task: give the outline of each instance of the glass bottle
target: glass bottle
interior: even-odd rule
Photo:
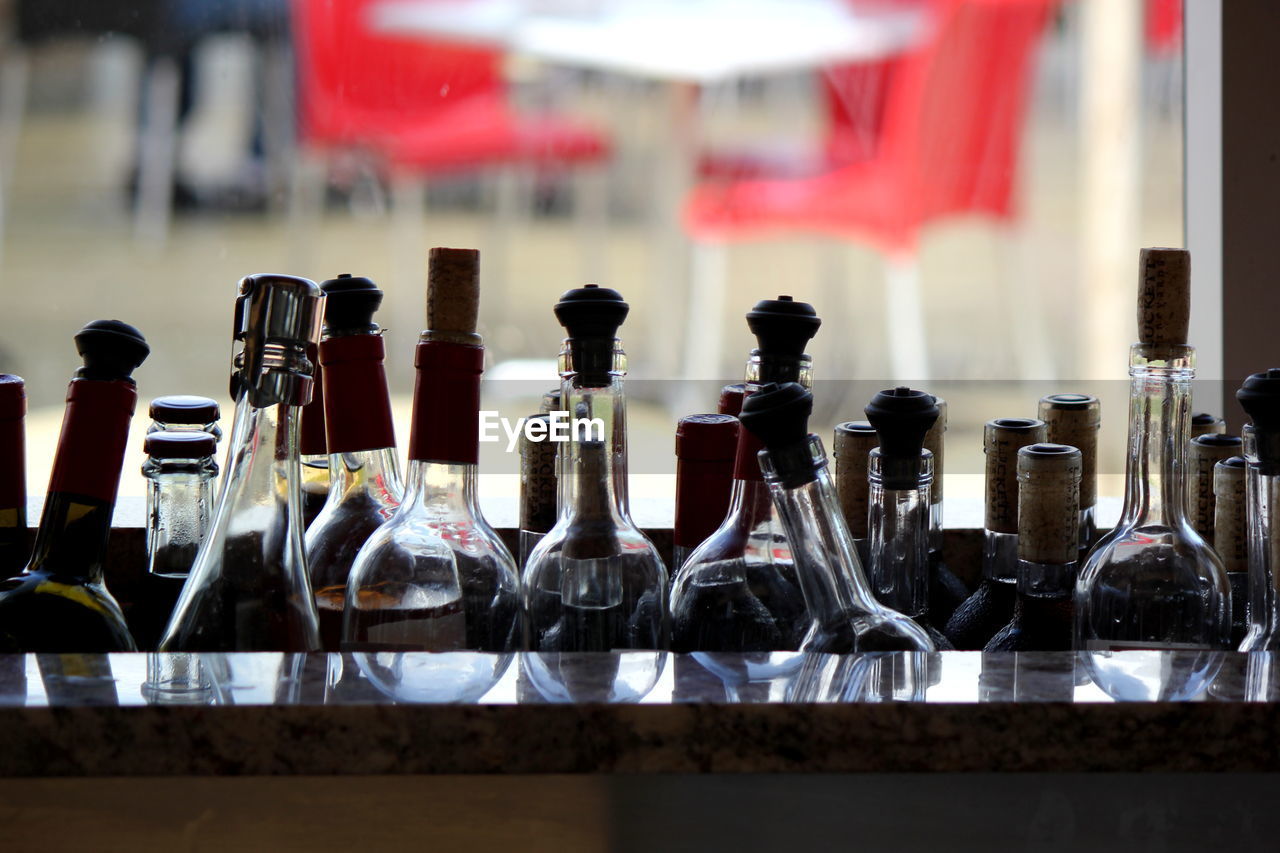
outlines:
[[[216,401],[206,397],[190,395],[170,395],[153,399],[149,406],[149,415],[152,421],[148,428],[148,433],[163,431],[175,432],[182,431],[195,431],[208,433],[214,436],[215,440],[221,440],[223,434],[218,422],[220,418],[220,407]]]
[[[136,403],[136,385],[131,375],[149,354],[149,347],[137,329],[113,319],[90,322],[74,338],[83,362],[68,386],[65,413],[45,502],[31,557],[23,573],[0,583],[0,652],[106,652],[135,650],[135,644],[119,606],[105,586],[103,568],[130,423]]]
[[[1225,420],[1210,413],[1200,412],[1192,414],[1190,424],[1190,436],[1192,440],[1204,435],[1217,434],[1224,434],[1226,430]]]
[[[738,424],[736,416],[717,414],[701,414],[684,417],[677,424],[675,451],[677,460],[674,525],[673,532],[673,566],[677,572],[694,550],[717,530],[728,514],[733,484],[733,466],[737,442]]]
[[[876,429],[880,446],[870,452],[868,465],[870,561],[868,567],[872,590],[882,604],[914,619],[929,635],[936,648],[949,649],[950,645],[930,621],[930,577],[929,544],[930,492],[933,479],[932,454],[923,448],[924,439],[940,413],[933,396],[904,386],[878,393],[864,409],[869,421]]]
[[[325,403],[325,428],[330,484],[325,507],[307,529],[304,540],[311,583],[316,600],[322,644],[326,651],[337,652],[341,647],[347,579],[359,549],[376,529],[392,517],[403,496],[385,368],[385,347],[380,328],[373,318],[382,301],[383,292],[368,278],[344,274],[319,285],[326,296],[319,356]]]
[[[1141,342],[1131,347],[1130,368],[1131,385],[1124,509],[1117,525],[1095,545],[1083,565],[1074,591],[1076,648],[1093,652],[1129,649],[1192,649],[1225,648],[1230,637],[1230,589],[1221,561],[1187,519],[1185,470],[1195,350],[1185,344],[1189,315],[1189,255],[1179,249],[1144,249],[1140,263],[1139,326]],[[1104,690],[1129,677],[1123,663],[1099,654],[1093,662]]]
[[[1188,446],[1188,497],[1187,510],[1192,526],[1206,542],[1214,542],[1216,505],[1215,492],[1215,467],[1219,461],[1241,454],[1243,447],[1241,437],[1222,433],[1206,433],[1191,440]]]
[[[861,563],[870,566],[869,513],[870,488],[869,475],[869,455],[879,444],[879,438],[874,427],[867,421],[850,421],[836,425],[834,436],[833,453],[836,486],[843,515]]]
[[[1082,457],[1082,469],[1079,496],[1080,517],[1078,527],[1080,538],[1078,559],[1082,561],[1098,536],[1095,515],[1097,491],[1097,448],[1100,425],[1100,401],[1093,395],[1062,393],[1042,397],[1039,402],[1039,416],[1046,424],[1045,442],[1075,447],[1080,450]]]
[[[746,399],[740,421],[765,445],[758,458],[791,546],[798,578],[806,605],[810,626],[800,649],[806,652],[839,653],[886,651],[936,651],[926,632],[910,618],[880,604],[871,592],[840,512],[820,438],[808,433],[808,419],[812,410],[812,394],[798,383],[775,384],[764,384]]]
[[[1231,620],[1232,626],[1231,647],[1237,648],[1243,640],[1248,628],[1248,589],[1246,500],[1245,496],[1246,460],[1241,456],[1233,456],[1216,463],[1214,473],[1215,515],[1213,543],[1214,549],[1222,560],[1231,589]]]
[[[348,578],[342,640],[343,651],[382,652],[472,650],[502,653],[519,648],[518,575],[513,557],[481,513],[476,492],[479,433],[480,383],[485,351],[476,330],[479,294],[479,255],[475,250],[434,248],[430,252],[427,301],[427,326],[417,345],[412,428],[408,452],[409,473],[403,501],[390,520],[374,532],[359,551]]]
[[[1253,423],[1244,427],[1244,447],[1246,462],[1247,551],[1250,594],[1248,610],[1250,626],[1239,651],[1280,651],[1280,368],[1271,368],[1267,372],[1250,375],[1237,393],[1237,398]]]
[[[26,401],[24,380],[20,377],[8,374],[0,374],[0,576],[7,577],[22,570],[28,561],[27,492],[25,468],[25,427]]]
[[[1069,651],[1072,647],[1072,591],[1076,577],[1079,548],[1080,496],[1083,471],[1083,455],[1079,449],[1068,445],[1041,443],[1022,448],[1018,452],[1018,549],[1017,598],[1012,621],[989,641],[983,651]]]
[[[933,456],[933,478],[930,495],[928,546],[930,563],[929,594],[929,609],[932,625],[945,625],[955,610],[968,598],[970,591],[965,583],[947,566],[944,556],[944,480],[945,434],[948,422],[948,406],[946,400],[935,395],[934,402],[939,411],[938,419],[925,435],[924,446]]]
[[[957,650],[982,649],[998,631],[1012,620],[1016,599],[1016,584],[1018,560],[1017,527],[1018,501],[1017,457],[1020,448],[1045,441],[1046,424],[1038,419],[1003,418],[989,421],[984,428],[985,480],[986,492],[982,578],[977,589],[953,614],[943,632]]]
[[[538,652],[610,651],[616,649],[665,649],[669,643],[666,569],[655,547],[631,520],[626,486],[627,468],[624,382],[626,359],[615,333],[630,309],[617,291],[592,285],[565,292],[554,311],[568,333],[561,355],[562,404],[575,420],[567,440],[560,447],[560,509],[556,525],[536,547],[526,568],[522,599],[529,649]]]
[[[236,405],[220,497],[210,532],[204,541],[160,643],[159,652],[315,651],[319,649],[318,618],[308,576],[303,541],[298,444],[298,411],[311,398],[313,363],[307,358],[319,335],[323,294],[313,281],[285,275],[253,275],[241,280],[235,311],[233,338],[244,343],[233,364],[231,388]]]
[[[548,412],[529,416],[537,425],[522,431],[518,441],[520,464],[519,566],[522,571],[527,564],[528,558],[537,544],[554,525],[557,513],[557,443],[547,437],[550,416]],[[542,436],[537,440],[530,439],[531,434]]]
[[[718,529],[691,554],[674,578],[670,597],[673,629],[672,646],[674,651],[737,652],[797,651],[810,625],[784,530],[766,486],[757,456],[763,446],[751,432],[738,430],[730,507]],[[758,341],[746,365],[745,395],[766,382],[811,382],[811,359],[803,351],[822,323],[811,305],[784,295],[775,300],[760,300],[747,315],[748,325]],[[724,406],[741,408],[731,386],[721,393]]]
[[[328,501],[330,479],[325,417],[323,369],[320,363],[317,346],[313,346],[306,354],[313,367],[312,383],[313,389],[310,402],[300,408],[298,446],[300,455],[301,505],[304,533],[323,510]]]
[[[214,458],[216,440],[212,434],[195,431],[159,431],[148,434],[143,446],[148,458],[141,471],[147,481],[147,524],[146,539],[149,574],[171,578],[186,578],[209,528],[213,508],[212,483],[219,471]]]

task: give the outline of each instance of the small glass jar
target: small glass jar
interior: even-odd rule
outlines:
[[[211,486],[219,471],[213,457],[216,447],[216,437],[208,432],[167,430],[149,433],[143,447],[149,456],[141,471],[149,482],[147,490],[147,533],[148,569],[151,574],[166,577],[183,577],[187,576],[210,525],[213,499]]]
[[[162,431],[177,432],[205,432],[213,436],[216,442],[221,440],[222,432],[218,424],[220,417],[219,404],[213,399],[199,396],[185,395],[171,395],[156,398],[150,403],[149,412],[152,422],[148,429],[148,434]]]

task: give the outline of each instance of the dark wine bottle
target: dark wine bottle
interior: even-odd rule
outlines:
[[[21,377],[0,373],[0,574],[5,577],[22,570],[28,561],[27,530],[24,421],[26,410],[25,384]]]
[[[149,355],[149,347],[136,329],[117,320],[91,322],[74,337],[84,363],[69,384],[64,420],[33,554],[23,573],[0,583],[0,652],[90,653],[135,650],[135,645],[120,608],[104,584],[104,561],[130,422],[136,403],[136,386],[130,375]]]

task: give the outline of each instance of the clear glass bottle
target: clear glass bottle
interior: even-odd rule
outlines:
[[[313,390],[310,402],[301,408],[298,414],[299,426],[298,439],[301,485],[300,492],[303,529],[308,529],[327,504],[330,480],[325,418],[323,369],[319,362],[318,346],[314,346],[307,352],[307,358],[313,365]]]
[[[812,409],[812,394],[796,382],[776,385],[769,382],[747,398],[740,420],[745,429],[756,435],[766,448],[759,453],[760,463],[792,549],[797,574],[811,625],[800,648],[807,652],[840,653],[883,651],[936,651],[926,632],[909,618],[879,603],[871,592],[841,515],[820,438],[808,433],[808,419]]]
[[[22,570],[29,559],[27,513],[27,489],[25,467],[25,425],[26,401],[24,380],[20,377],[8,374],[0,374],[0,575],[7,577]]]
[[[1186,459],[1195,350],[1185,344],[1189,309],[1189,260],[1185,250],[1143,249],[1139,319],[1141,343],[1132,346],[1130,360],[1130,402],[1124,508],[1115,528],[1099,540],[1081,568],[1074,595],[1076,648],[1092,652],[1132,649],[1197,649],[1226,648],[1230,634],[1230,588],[1220,559],[1192,526],[1186,515]],[[1092,662],[1101,674],[1100,683],[1129,677],[1119,662],[1113,665],[1102,655]]]
[[[329,492],[324,508],[306,530],[305,545],[312,588],[316,598],[322,645],[328,652],[340,651],[347,580],[356,555],[369,536],[393,515],[403,496],[385,368],[385,347],[380,328],[373,318],[384,295],[370,279],[343,274],[319,285],[326,296],[319,356],[325,403],[325,432],[328,455]]]
[[[630,308],[615,290],[589,285],[565,293],[556,307],[556,315],[568,333],[561,355],[562,404],[574,419],[568,440],[560,445],[560,510],[556,525],[536,547],[526,567],[522,599],[529,649],[539,652],[609,651],[616,649],[666,649],[669,643],[666,569],[655,547],[631,519],[626,485],[627,467],[624,379],[627,361],[615,333]]]
[[[677,462],[674,524],[673,531],[673,567],[677,572],[694,550],[715,532],[726,517],[730,506],[733,484],[733,471],[738,429],[736,416],[717,414],[700,414],[683,417],[677,424],[675,448]]]
[[[1042,397],[1039,402],[1039,416],[1046,424],[1045,442],[1075,447],[1080,450],[1082,457],[1082,471],[1079,492],[1079,560],[1083,560],[1098,535],[1095,515],[1097,492],[1097,448],[1100,425],[1100,402],[1095,395],[1061,393]]]
[[[981,649],[1012,619],[1016,601],[1016,585],[1018,561],[1018,500],[1017,453],[1023,447],[1045,441],[1046,425],[1040,419],[1002,418],[987,422],[984,428],[985,486],[986,491],[982,577],[977,589],[953,614],[943,632],[957,650]]]
[[[32,554],[23,572],[0,583],[0,653],[39,652],[105,652],[133,651],[136,646],[119,606],[105,585],[104,564],[130,423],[136,403],[136,385],[131,374],[146,358],[150,349],[137,329],[113,319],[90,322],[74,338],[83,362],[68,386],[65,412],[43,510]]]
[[[205,539],[158,648],[170,652],[309,651],[319,650],[318,618],[307,571],[303,540],[298,443],[298,410],[311,399],[313,364],[308,358],[319,336],[323,295],[313,281],[284,275],[254,275],[241,280],[235,313],[233,338],[243,342],[243,349],[235,358],[232,375],[232,393],[236,406],[220,498],[209,535]]]
[[[752,433],[738,430],[730,507],[719,527],[689,557],[674,577],[671,591],[672,649],[685,652],[762,652],[798,650],[809,624],[788,541],[761,472],[758,455],[763,446]],[[806,385],[812,382],[811,358],[803,352],[821,324],[812,306],[784,295],[775,300],[760,300],[746,316],[758,344],[748,358],[743,395],[748,395],[763,383],[796,381]],[[731,386],[721,393],[724,406],[741,410],[740,399]]]
[[[342,640],[343,651],[384,652],[470,650],[504,652],[519,648],[521,637],[518,602],[519,583],[514,558],[481,513],[476,492],[479,431],[480,383],[485,349],[475,331],[479,296],[479,255],[475,250],[434,248],[430,252],[426,330],[421,334],[415,359],[417,371],[409,449],[409,474],[403,500],[391,519],[372,534],[357,555],[348,578]]]
[[[143,446],[148,458],[141,471],[147,481],[147,524],[146,539],[149,574],[171,578],[186,578],[209,529],[213,508],[212,484],[218,473],[218,467],[214,459],[216,440],[212,434],[195,431],[159,431],[148,434]]]
[[[1244,427],[1244,448],[1247,465],[1246,473],[1247,546],[1250,595],[1248,611],[1250,625],[1239,651],[1280,651],[1280,368],[1273,368],[1263,373],[1251,375],[1237,393],[1237,398],[1253,423]]]
[[[1069,651],[1072,647],[1072,592],[1076,576],[1079,549],[1080,497],[1084,455],[1076,447],[1052,443],[1043,443],[1021,448],[1018,453],[1018,550],[1017,599],[1012,620],[987,643],[985,652],[1010,651]]]
[[[191,395],[170,395],[153,399],[149,406],[149,415],[153,421],[148,428],[148,433],[163,431],[175,432],[188,431],[204,432],[213,435],[216,440],[221,440],[223,434],[219,425],[220,415],[220,408],[216,400],[204,397]]]

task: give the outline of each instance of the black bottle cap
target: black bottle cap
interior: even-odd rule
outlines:
[[[156,398],[150,403],[149,414],[152,420],[162,423],[189,425],[202,425],[212,423],[218,420],[220,416],[219,404],[213,399],[199,396],[185,395],[171,395]]]
[[[780,295],[776,300],[760,300],[746,315],[749,329],[757,339],[760,352],[772,355],[797,357],[803,355],[808,342],[816,335],[821,322],[811,304],[795,301],[790,295]]]
[[[74,337],[77,351],[85,364],[74,374],[80,378],[102,380],[129,380],[133,371],[144,362],[151,350],[142,334],[134,327],[117,320],[97,320],[86,325]]]
[[[813,406],[813,395],[799,383],[791,382],[783,384],[765,383],[745,399],[739,420],[743,427],[753,434],[766,447],[760,454],[769,453],[773,476],[787,488],[793,488],[813,481],[821,468],[825,466],[825,459],[815,461],[810,451],[808,422]]]
[[[894,490],[915,489],[919,484],[921,456],[925,436],[939,417],[939,409],[933,396],[922,391],[900,386],[877,394],[864,410],[868,419],[879,435],[883,488]]]
[[[1255,443],[1262,473],[1267,474],[1280,473],[1280,368],[1271,368],[1265,372],[1250,375],[1237,392],[1236,397],[1242,407],[1252,420],[1254,428]]]
[[[365,334],[378,331],[378,326],[372,319],[383,301],[383,293],[370,278],[343,273],[335,278],[322,282],[319,287],[326,295],[323,322],[323,335],[330,336],[348,334]]]
[[[144,441],[144,450],[149,456],[159,459],[197,459],[214,455],[216,448],[216,439],[211,433],[196,431],[158,431],[147,435]]]
[[[618,291],[593,284],[565,292],[554,308],[556,317],[566,330],[570,343],[571,366],[583,385],[606,385],[613,365],[614,340],[629,311],[629,306]]]

